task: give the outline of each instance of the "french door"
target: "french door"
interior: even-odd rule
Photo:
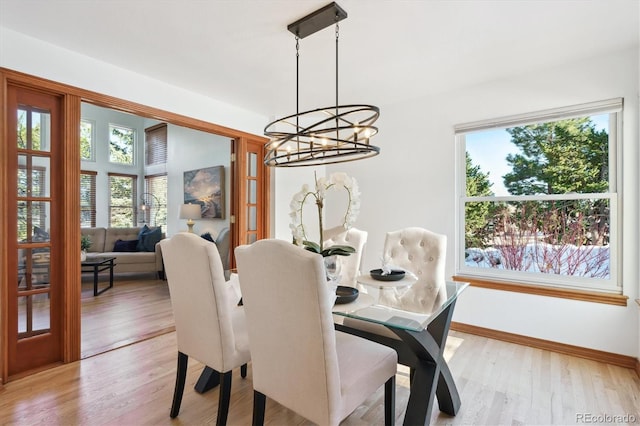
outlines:
[[[9,225],[6,229],[8,246],[8,313],[7,323],[8,375],[13,375],[63,360],[62,329],[62,276],[59,259],[62,255],[60,226],[60,177],[63,171],[61,157],[63,128],[62,123],[62,97],[10,85],[7,90],[7,181],[8,186],[5,212]]]
[[[250,244],[260,239],[269,238],[269,195],[270,175],[268,167],[264,165],[263,160],[265,155],[264,140],[248,138],[240,138],[239,148],[236,153],[239,179],[235,180],[238,186],[238,197],[236,208],[237,235],[234,246],[239,245]],[[232,256],[232,266],[235,267],[235,260]]]

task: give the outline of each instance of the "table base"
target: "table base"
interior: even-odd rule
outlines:
[[[409,366],[411,370],[410,394],[403,425],[428,425],[431,417],[434,400],[437,398],[440,411],[455,417],[461,407],[461,401],[451,372],[444,358],[444,350],[455,305],[455,300],[427,325],[427,329],[419,332],[401,329],[389,326],[386,327],[398,336],[401,340],[394,339],[341,324],[335,324],[336,330],[359,336],[395,349],[398,355],[398,362],[403,365]]]

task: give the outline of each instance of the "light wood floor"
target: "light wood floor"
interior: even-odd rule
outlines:
[[[431,420],[431,424],[499,425],[578,424],[580,415],[636,416],[605,423],[640,423],[640,380],[633,370],[452,331],[448,340],[446,355],[462,399],[461,411],[455,418],[439,413],[436,408]],[[175,377],[176,349],[175,332],[170,332],[144,341],[8,383],[0,393],[0,424],[5,425],[175,425],[199,425],[215,423],[218,393],[217,388],[202,396],[194,392],[193,387],[203,366],[195,361],[190,361],[186,388],[179,417],[173,421],[168,417]],[[234,371],[229,425],[250,425],[252,408],[251,364],[247,379],[241,379],[238,371]],[[372,425],[383,424],[383,393],[381,389],[344,421],[343,425]],[[308,425],[306,420],[272,401],[267,401],[266,425]],[[397,424],[401,424],[408,395],[408,371],[400,366],[397,378]]]
[[[93,278],[88,276],[83,277],[82,286],[82,299],[81,358],[85,358],[168,332],[175,330],[167,282],[155,279],[155,274],[118,274],[114,280],[114,287],[97,296],[93,297]],[[108,276],[100,276],[99,290],[108,285]]]

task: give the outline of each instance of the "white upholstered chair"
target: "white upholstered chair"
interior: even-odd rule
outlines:
[[[225,281],[223,267],[216,245],[192,233],[179,233],[161,242],[166,273],[175,322],[178,346],[178,361],[174,396],[170,415],[173,419],[179,413],[186,377],[188,358],[192,357],[220,373],[220,390],[217,425],[225,425],[228,413],[233,369],[241,367],[241,376],[246,378],[246,365],[250,359],[249,344],[243,308],[237,306],[238,299],[231,283]]]
[[[267,396],[313,422],[322,425],[337,425],[383,384],[385,384],[385,424],[393,424],[395,415],[395,377],[397,365],[397,355],[392,349],[355,336],[335,331],[331,312],[333,303],[327,283],[322,257],[282,240],[260,240],[250,245],[236,248],[235,253],[251,345],[254,398],[253,425],[262,424],[264,420],[265,401]]]
[[[354,228],[346,229],[342,226],[326,229],[323,233],[324,248],[334,245],[345,245],[353,247],[356,252],[348,256],[337,256],[337,259],[340,263],[340,285],[353,287],[357,286],[356,278],[360,272],[361,265],[364,248],[369,234],[365,231]]]
[[[388,289],[381,291],[379,303],[389,306],[420,313],[430,313],[438,302],[445,286],[446,236],[435,233],[419,227],[410,227],[387,233],[384,245],[383,254],[385,261],[391,265],[407,270],[416,276],[417,280],[411,287],[402,289]]]
[[[446,236],[418,227],[410,227],[386,233],[383,251],[383,256],[388,264],[406,270],[417,277],[417,281],[410,287],[380,289],[378,304],[419,313],[431,313],[443,303],[446,298],[445,265],[446,255]],[[384,326],[361,320],[349,318],[343,320],[344,325],[397,340],[398,336]]]

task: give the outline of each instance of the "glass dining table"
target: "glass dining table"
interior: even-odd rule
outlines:
[[[454,309],[458,297],[467,287],[469,283],[455,282],[448,282],[436,295],[432,310],[427,313],[416,313],[378,303],[380,296],[375,297],[363,292],[355,301],[345,304],[335,304],[333,314],[343,318],[343,321],[336,321],[335,328],[340,331],[359,336],[394,348],[398,354],[398,362],[410,367],[410,393],[403,425],[428,425],[431,417],[433,405],[436,397],[440,411],[452,416],[456,415],[461,405],[461,401],[451,372],[444,358],[444,351]],[[376,333],[376,324],[385,328],[393,333]],[[383,284],[374,290],[385,291]],[[353,321],[348,319],[358,320],[367,322]]]
[[[370,289],[371,293],[361,292],[353,302],[342,304],[335,304],[332,311],[336,319],[335,324],[336,330],[359,336],[377,342],[395,349],[398,355],[398,363],[410,367],[410,392],[403,425],[429,425],[434,402],[437,397],[439,410],[454,417],[462,404],[451,372],[444,358],[444,350],[457,298],[468,287],[469,283],[448,281],[435,296],[432,311],[427,313],[417,313],[384,305],[378,302],[385,300],[379,292],[412,286],[415,281],[409,278],[403,283],[394,283],[374,282],[361,275],[359,282]],[[193,389],[201,394],[219,385],[219,373],[206,365]],[[360,327],[357,321],[349,321],[348,319],[364,321],[374,326],[381,326],[391,331],[396,338],[377,333],[369,327]]]

